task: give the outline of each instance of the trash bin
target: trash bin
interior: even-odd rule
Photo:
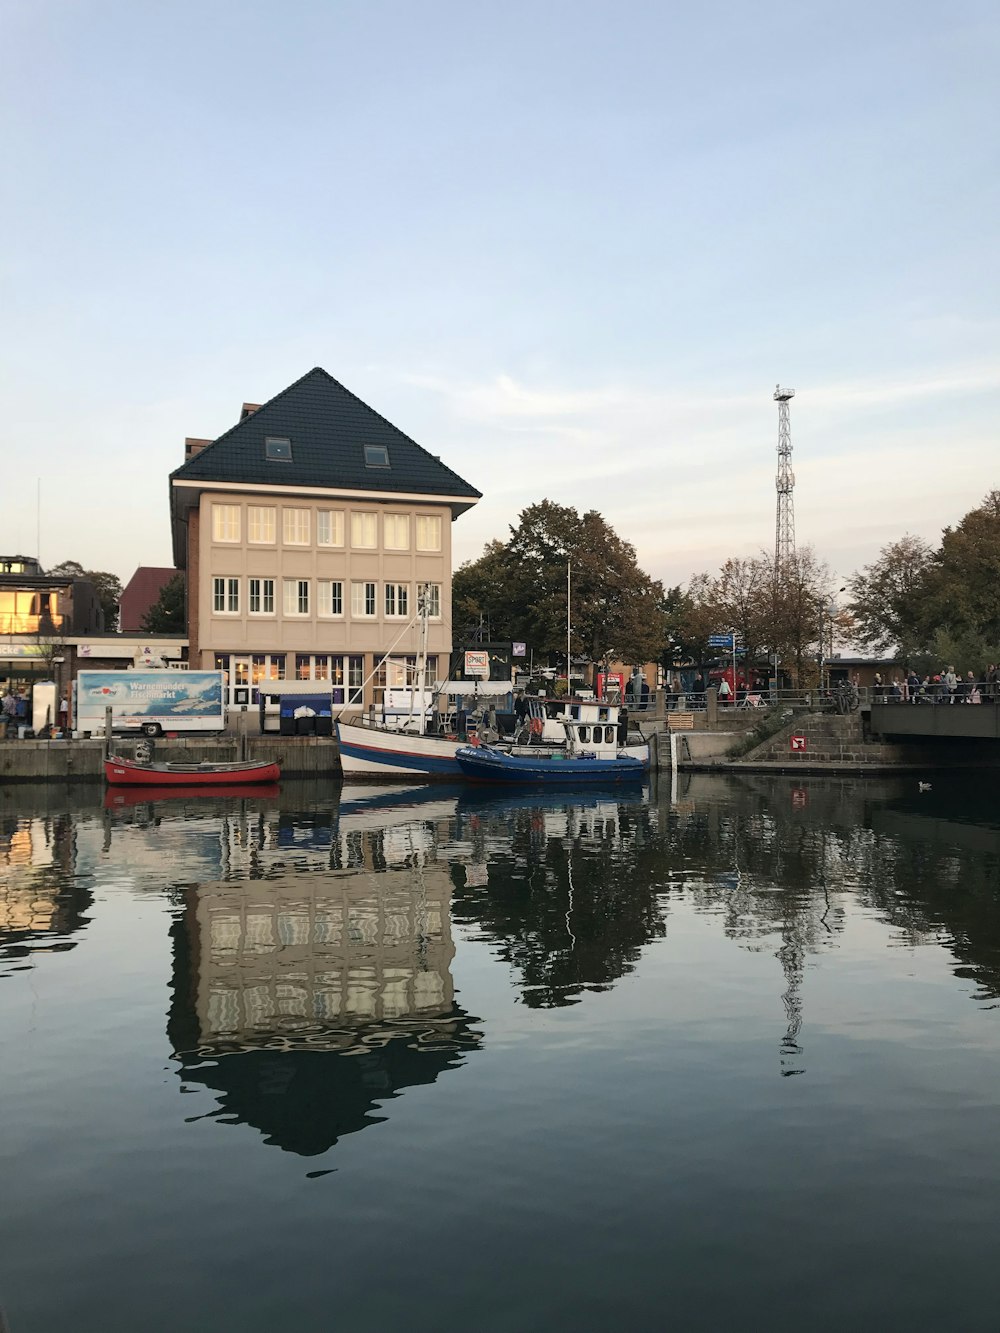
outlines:
[[[315,716],[303,716],[295,719],[296,725],[296,734],[301,735],[315,735]]]

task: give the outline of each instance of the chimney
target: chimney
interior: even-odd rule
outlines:
[[[189,437],[185,437],[185,452],[184,457],[186,462],[198,454],[205,448],[213,442],[212,440]]]
[[[242,406],[240,417],[241,422],[245,420],[259,409],[261,405],[259,404],[244,402]]]

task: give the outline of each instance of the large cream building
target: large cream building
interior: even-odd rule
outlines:
[[[222,668],[227,674],[230,704],[254,703],[256,685],[267,679],[330,679],[334,705],[379,703],[383,686],[407,683],[419,647],[418,591],[425,588],[430,607],[427,647],[430,673],[444,672],[451,649],[451,522],[477,502],[481,493],[317,367],[264,405],[244,404],[239,423],[216,440],[187,439],[185,462],[170,477],[175,564],[187,571],[191,668]],[[391,649],[390,662],[377,666]]]

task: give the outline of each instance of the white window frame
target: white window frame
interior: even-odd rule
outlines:
[[[238,615],[240,607],[240,578],[231,576],[213,576],[212,585],[212,615]]]
[[[441,603],[442,585],[438,583],[428,583],[426,586],[430,604],[428,615],[429,619],[437,620],[441,618]]]
[[[283,578],[283,615],[287,617],[302,618],[309,616],[310,591],[308,579],[290,578]],[[304,610],[303,607],[303,589],[305,589],[304,596]]]
[[[409,613],[409,584],[388,582],[384,586],[384,597],[383,601],[385,617],[389,619],[407,617]]]
[[[410,514],[386,513],[383,517],[383,550],[406,551],[410,550]],[[396,530],[401,525],[403,532],[403,540],[398,540]],[[389,537],[392,530],[392,539]]]
[[[335,510],[321,509],[316,511],[316,541],[318,546],[343,548],[345,543],[345,514],[343,510]]]
[[[439,552],[442,548],[443,527],[441,515],[416,515],[416,550],[423,552]],[[429,543],[426,534],[428,529],[437,535],[433,544]]]
[[[285,546],[310,546],[310,512],[309,508],[282,507],[282,539]]]
[[[377,513],[368,511],[351,511],[351,546],[355,549],[377,549],[378,533]],[[371,540],[362,540],[370,534]]]
[[[257,544],[276,545],[276,508],[272,506],[261,506],[249,505],[247,509],[248,527],[248,544]]]
[[[212,538],[214,543],[239,543],[241,539],[241,506],[235,505],[212,503]]]
[[[342,580],[319,579],[318,584],[318,599],[317,614],[323,617],[341,619],[344,615],[344,586]],[[339,610],[335,610],[333,606],[333,592],[334,588],[338,589]]]
[[[275,591],[273,578],[252,577],[248,581],[248,614],[252,616],[275,616],[275,606],[274,595]],[[259,605],[254,609],[255,592],[253,588],[256,583],[256,599]]]
[[[377,586],[375,581],[351,581],[351,616],[355,619],[373,619],[377,613]]]

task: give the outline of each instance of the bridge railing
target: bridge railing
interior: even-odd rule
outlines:
[[[958,681],[954,690],[950,690],[944,681],[926,681],[913,686],[901,681],[897,686],[891,685],[878,687],[873,693],[874,701],[883,704],[920,704],[943,705],[1000,703],[1000,681],[967,679]]]

